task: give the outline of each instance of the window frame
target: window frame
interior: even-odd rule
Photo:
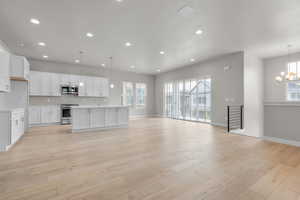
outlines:
[[[123,105],[132,107],[133,105],[134,107],[134,83],[132,82],[127,81],[123,81],[122,84],[122,92],[123,102],[122,100]],[[130,84],[131,86],[132,92],[131,97],[132,101],[129,105],[127,99],[129,95],[127,93],[127,89],[126,91],[128,85],[126,84]],[[126,86],[126,89],[125,88]]]
[[[135,83],[135,104],[137,108],[146,107],[147,103],[147,84],[142,82],[137,82],[139,83]],[[145,90],[144,93],[143,100],[144,100],[143,102],[145,103],[141,104],[138,101],[139,95],[137,91],[140,88],[142,88],[137,86],[143,86],[144,90]]]
[[[300,97],[296,99],[294,100],[289,98],[290,94],[289,83],[288,81],[285,85],[285,98],[287,102],[300,102]],[[296,70],[297,76],[300,75],[300,60],[294,60],[296,61],[287,62],[286,67],[288,74],[290,71],[290,64],[295,63],[296,63]],[[299,83],[300,85],[300,80],[298,81],[293,81],[290,83],[297,83],[295,84]],[[300,96],[300,87],[296,94],[298,94]]]

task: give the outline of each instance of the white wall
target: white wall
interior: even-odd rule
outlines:
[[[276,83],[275,78],[277,76],[283,71],[286,72],[287,70],[287,63],[293,61],[300,61],[300,53],[296,53],[289,56],[285,55],[285,56],[276,57],[267,59],[264,60],[264,83],[265,93],[264,98],[265,102],[279,102],[286,101],[286,84],[280,84]]]
[[[113,83],[115,84],[115,88],[110,90],[110,96],[108,99],[104,98],[77,97],[30,97],[30,104],[61,104],[70,103],[86,105],[86,104],[95,105],[99,104],[101,105],[106,104],[121,105],[122,86],[122,82],[127,81],[135,83],[138,82],[147,83],[147,104],[146,108],[138,108],[132,107],[130,110],[130,115],[132,116],[151,115],[155,114],[154,94],[154,76],[148,75],[143,75],[131,72],[115,70],[112,73],[106,69],[102,67],[96,67],[86,66],[74,64],[67,64],[55,62],[49,62],[37,60],[29,60],[30,64],[31,64],[30,69],[36,71],[40,71],[58,73],[75,74],[79,75],[96,76],[112,78]]]
[[[249,136],[258,137],[263,137],[264,121],[264,115],[263,96],[264,92],[263,85],[263,64],[262,60],[257,57],[249,52],[245,52],[244,55],[244,127],[245,131],[244,134]]]
[[[226,126],[226,105],[231,104],[242,105],[243,103],[243,58],[243,53],[241,52],[226,55],[191,65],[187,67],[181,68],[168,72],[160,74],[156,76],[155,86],[156,90],[156,111],[158,115],[163,115],[163,88],[165,83],[176,80],[182,80],[192,78],[199,78],[205,76],[211,76],[212,80],[212,124]],[[224,67],[230,66],[230,70],[224,72]],[[226,102],[226,99],[232,99],[232,102]]]

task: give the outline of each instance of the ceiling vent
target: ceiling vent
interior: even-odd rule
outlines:
[[[187,5],[186,5],[182,7],[178,10],[178,14],[181,16],[186,17],[190,16],[194,13],[194,9],[191,7]]]

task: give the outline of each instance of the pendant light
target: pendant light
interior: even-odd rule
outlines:
[[[290,71],[290,61],[291,63],[290,56],[290,49],[292,46],[293,45],[289,45],[287,46],[288,50],[287,61],[286,65],[288,69],[287,72],[284,72],[284,71],[279,74],[281,75],[276,76],[275,79],[277,83],[287,82],[298,81],[300,80],[300,77],[298,77],[298,69],[297,65],[295,71]]]
[[[112,82],[112,72],[113,62],[113,58],[111,55],[110,60],[110,70],[109,68],[110,72],[110,78],[109,76],[110,80],[110,88],[113,89],[114,89],[115,86],[114,85]]]

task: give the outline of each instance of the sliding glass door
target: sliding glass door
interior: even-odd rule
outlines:
[[[164,89],[164,112],[165,116],[176,119],[181,119],[186,120],[206,122],[210,122],[211,102],[211,79],[208,78],[204,79],[199,79],[201,80],[193,79],[176,81],[165,84]]]

